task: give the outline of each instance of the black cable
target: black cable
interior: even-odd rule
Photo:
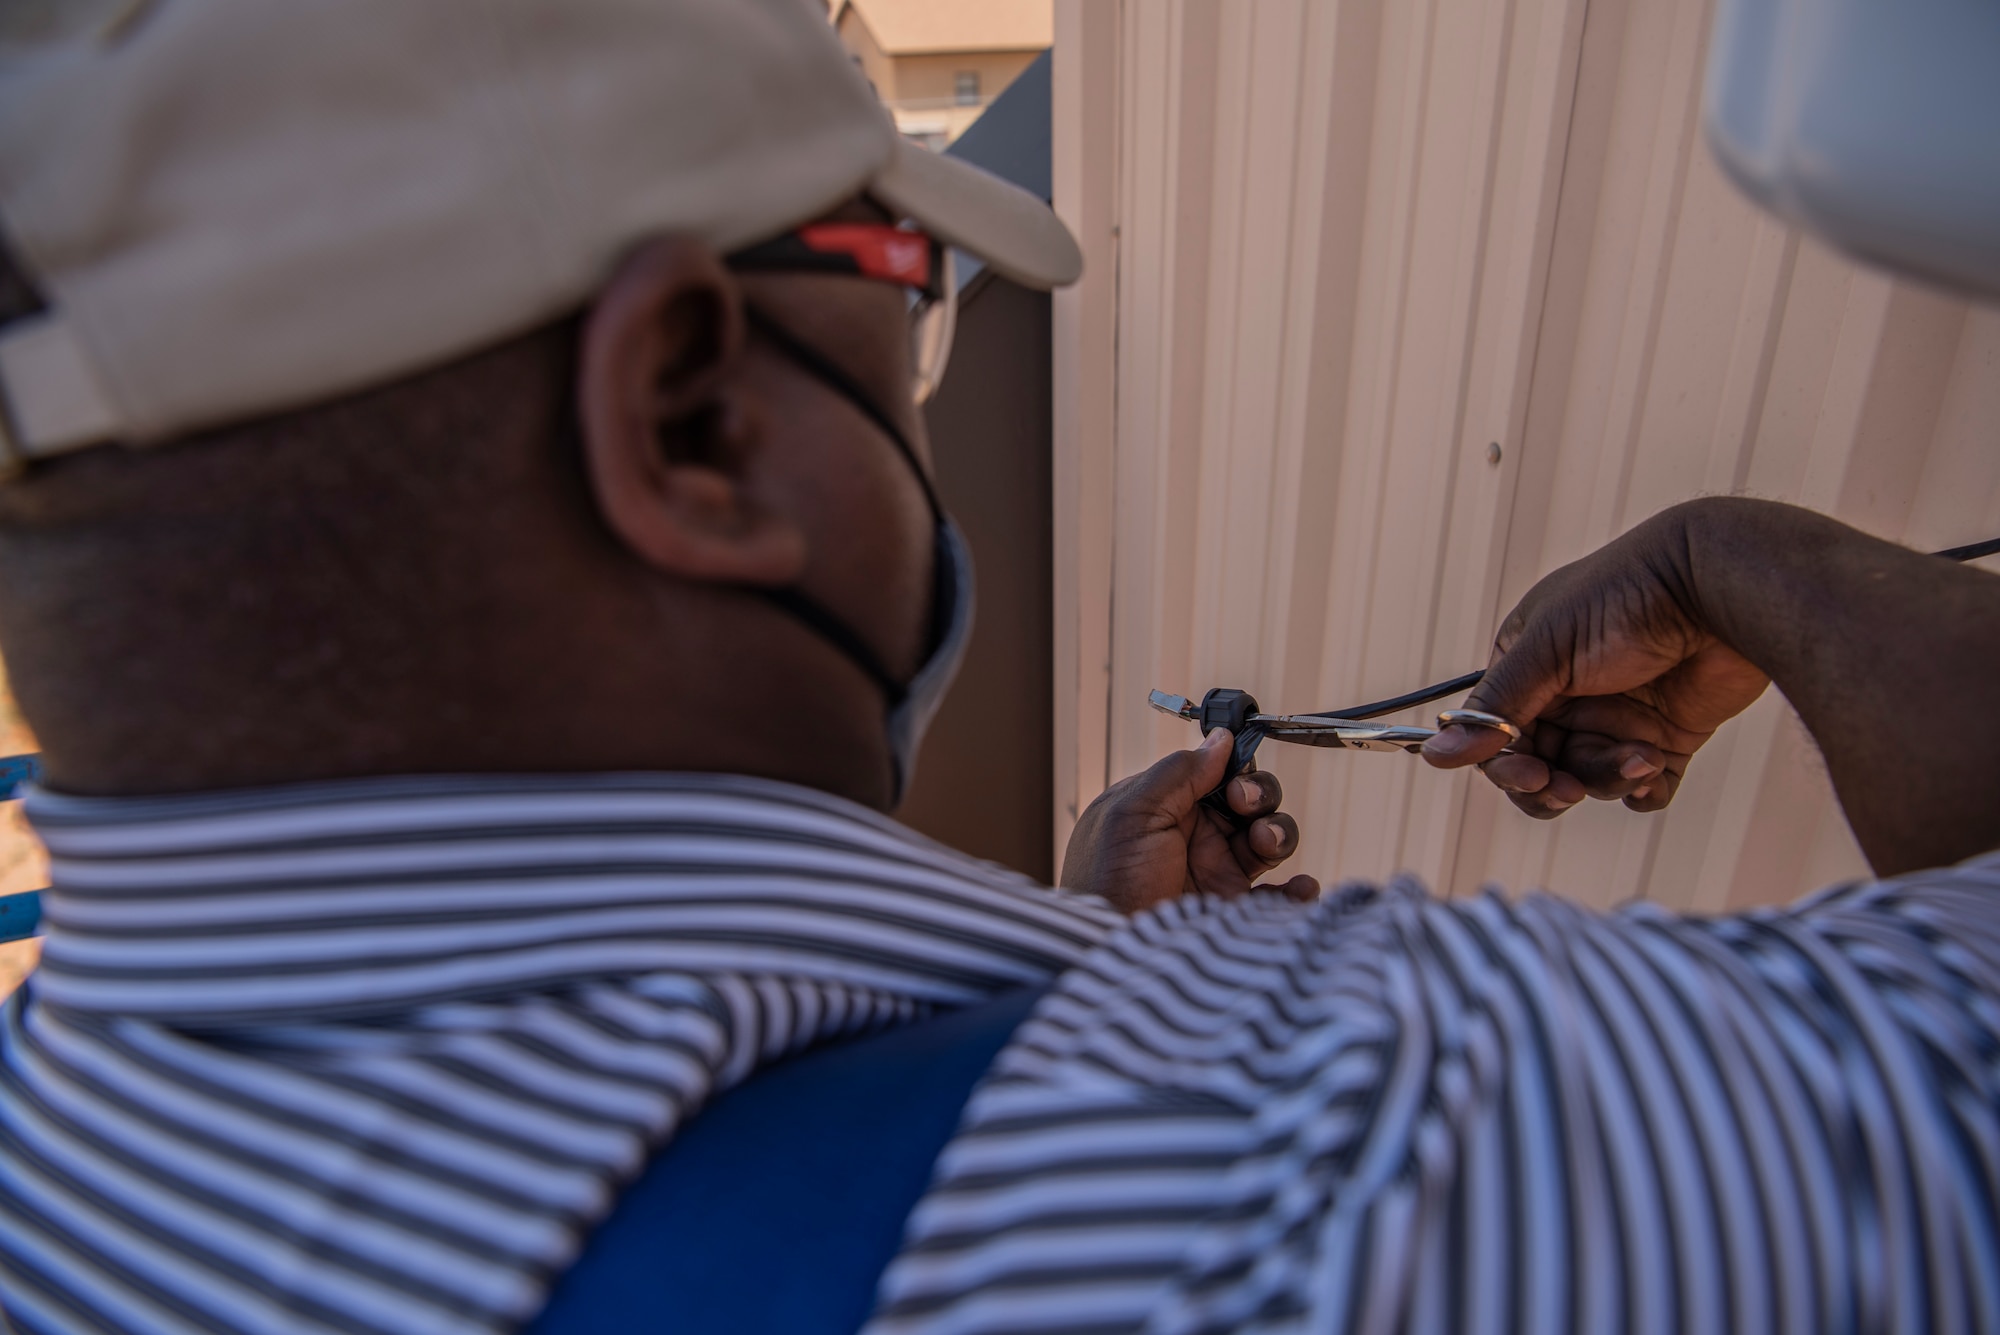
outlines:
[[[1304,716],[1309,717],[1366,720],[1428,703],[1472,688],[1484,677],[1484,670],[1479,670],[1402,695],[1346,709],[1326,711]],[[2000,553],[2000,537],[1980,542],[1942,550],[1931,554],[1960,563]]]
[[[1329,711],[1306,716],[1364,720],[1425,704],[1471,688],[1481,680],[1484,674],[1482,669],[1409,693],[1344,710]]]
[[[2000,553],[2000,538],[1994,538],[1986,541],[1943,550],[1932,554],[1959,562],[1964,562]]]

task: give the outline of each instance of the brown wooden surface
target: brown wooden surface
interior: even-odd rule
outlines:
[[[916,785],[898,818],[936,839],[1047,881],[1054,874],[1048,835],[1052,762],[1051,694],[1050,415],[1049,298],[984,273],[972,282],[962,303],[950,369],[927,413],[941,496],[967,536],[978,570],[978,607],[973,640],[959,677],[931,729],[920,760]]]

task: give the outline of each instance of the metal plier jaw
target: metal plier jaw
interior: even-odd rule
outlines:
[[[1201,724],[1204,735],[1220,726],[1240,734],[1253,725],[1263,737],[1298,744],[1332,748],[1415,753],[1444,726],[1455,724],[1492,728],[1517,741],[1521,733],[1512,723],[1494,714],[1471,710],[1446,710],[1437,715],[1438,729],[1322,715],[1274,715],[1258,712],[1255,699],[1242,692],[1218,687],[1197,706],[1184,697],[1155,690],[1149,694],[1149,704],[1160,711]]]
[[[1245,822],[1226,804],[1227,783],[1239,773],[1254,767],[1255,751],[1265,738],[1309,746],[1370,751],[1399,751],[1414,754],[1443,727],[1454,724],[1492,728],[1518,742],[1521,732],[1510,722],[1494,714],[1470,710],[1446,710],[1437,715],[1438,729],[1325,715],[1273,715],[1262,713],[1254,697],[1233,688],[1211,689],[1197,705],[1185,697],[1154,690],[1149,695],[1149,704],[1155,709],[1199,724],[1204,736],[1218,728],[1227,728],[1236,740],[1222,783],[1202,800],[1239,829]]]

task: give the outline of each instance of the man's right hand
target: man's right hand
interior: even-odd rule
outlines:
[[[1673,799],[1695,750],[1774,681],[1811,731],[1856,838],[1879,875],[1944,865],[2000,846],[2000,706],[2000,577],[1876,539],[1804,508],[1738,498],[1711,498],[1678,505],[1538,583],[1503,622],[1485,677],[1467,700],[1468,707],[1499,714],[1524,730],[1516,752],[1491,730],[1449,727],[1425,745],[1425,757],[1440,768],[1479,764],[1523,811],[1548,819],[1591,795],[1652,812]]]
[[[1681,513],[1670,510],[1538,582],[1502,623],[1483,679],[1464,707],[1499,714],[1523,728],[1518,750],[1501,751],[1505,739],[1492,730],[1450,726],[1425,745],[1424,758],[1443,769],[1475,764],[1525,813],[1549,820],[1588,797],[1621,801],[1635,811],[1658,811],[1673,799],[1692,756],[1724,721],[1745,709],[1767,687],[1770,678],[1705,625],[1694,596]]]

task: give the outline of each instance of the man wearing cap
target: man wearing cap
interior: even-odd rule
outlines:
[[[0,64],[0,379],[10,480],[0,487],[0,643],[47,768],[27,807],[53,858],[43,968],[0,1013],[0,1311],[20,1331],[854,1330],[1085,1330],[1944,1327],[1994,1322],[2000,961],[1994,729],[1977,708],[2000,654],[2000,585],[1784,507],[1714,501],[1671,511],[1540,585],[1506,625],[1479,707],[1534,726],[1532,754],[1445,733],[1435,763],[1478,764],[1537,816],[1592,795],[1654,810],[1672,797],[1694,749],[1776,678],[1821,739],[1848,814],[1885,881],[1741,920],[1590,916],[1545,900],[1437,903],[1413,887],[1250,886],[1299,842],[1268,774],[1232,782],[1233,823],[1198,804],[1225,772],[1226,732],[1113,789],[1084,816],[1057,892],[935,846],[888,820],[972,615],[969,557],[932,489],[919,400],[948,350],[947,245],[1038,288],[1077,277],[1077,249],[1038,200],[903,143],[806,0],[76,3],[38,6]],[[936,1069],[991,1070],[943,1157],[904,1116]],[[1883,739],[1892,688],[1969,720],[1914,770]],[[787,1073],[930,1034],[871,1103],[853,1066],[782,1092]],[[746,1234],[741,1207],[798,1165],[795,1189]],[[847,1168],[787,1156],[819,1135]],[[1005,1013],[968,1048],[952,1019]]]

